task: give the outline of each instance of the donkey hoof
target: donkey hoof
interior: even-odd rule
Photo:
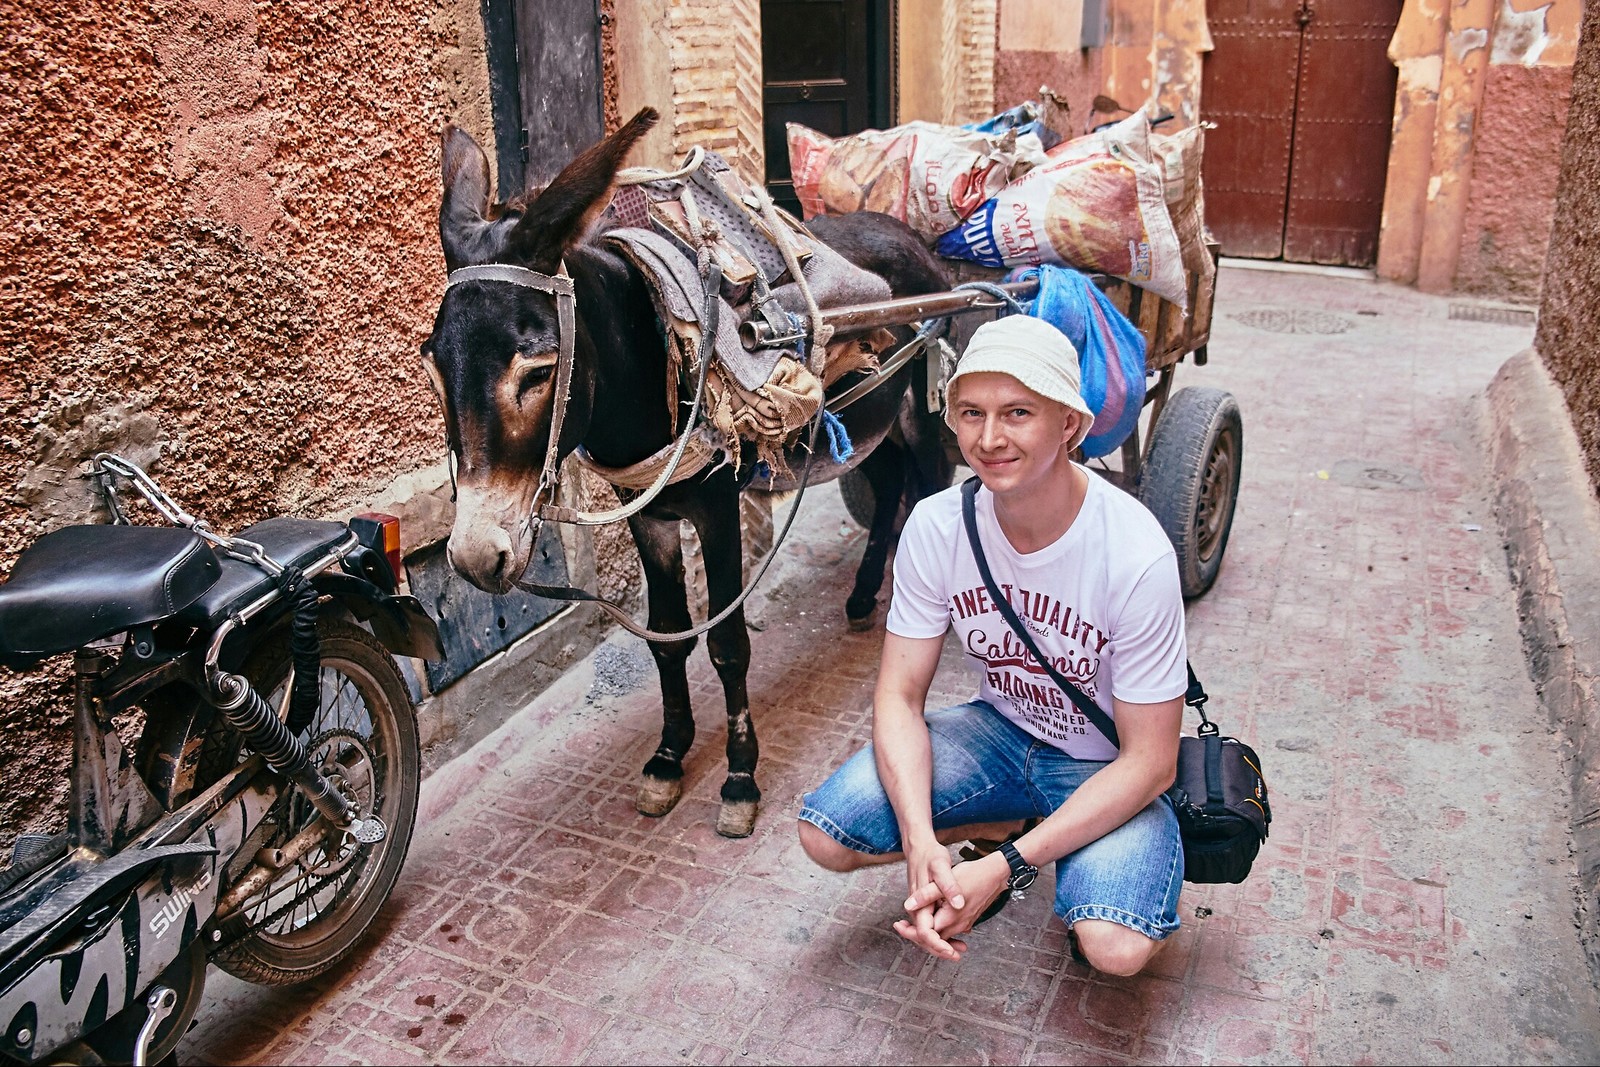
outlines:
[[[846,604],[847,627],[854,632],[862,632],[873,628],[878,616],[878,601],[875,597],[864,603],[859,603],[853,596]]]
[[[760,803],[754,800],[739,800],[737,801],[723,801],[720,808],[716,829],[719,835],[730,838],[744,838],[750,836],[753,831]]]
[[[636,800],[636,810],[645,816],[658,817],[668,814],[677,805],[682,793],[682,782],[681,778],[663,779],[645,775],[641,780],[639,791]]]

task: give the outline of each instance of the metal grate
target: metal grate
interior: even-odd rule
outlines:
[[[1336,314],[1310,309],[1258,308],[1233,314],[1231,318],[1249,327],[1277,333],[1314,334],[1336,334],[1348,331],[1354,324],[1350,318]]]
[[[1449,309],[1448,319],[1456,320],[1509,325],[1533,325],[1537,319],[1535,309],[1513,306],[1452,303]]]

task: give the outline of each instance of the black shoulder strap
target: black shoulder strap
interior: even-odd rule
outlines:
[[[1028,650],[1075,704],[1113,745],[1120,748],[1119,736],[1112,720],[1087,694],[1057,671],[1051,662],[1040,652],[1029,633],[995,583],[982,548],[975,516],[975,495],[980,482],[976,475],[964,483],[962,489],[962,507],[965,530],[979,570],[991,599]]]
[[[980,481],[975,475],[964,483],[962,489],[963,522],[975,560],[990,597],[1026,648],[1075,704],[1114,746],[1120,748],[1119,736],[1111,718],[1075,684],[1060,674],[1036,646],[1031,636],[995,583],[982,548],[975,517],[975,498]],[[1185,703],[1199,712],[1202,722],[1199,732],[1201,737],[1216,736],[1219,728],[1206,717],[1204,706],[1208,698],[1190,663],[1186,662],[1188,681]]]

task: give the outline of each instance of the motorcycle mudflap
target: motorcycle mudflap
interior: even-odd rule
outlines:
[[[425,611],[415,596],[386,593],[365,580],[348,575],[328,572],[318,576],[314,582],[319,591],[340,597],[358,619],[369,624],[375,636],[393,653],[436,662],[445,658],[437,623]]]

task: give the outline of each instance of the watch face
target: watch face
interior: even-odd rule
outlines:
[[[1038,874],[1038,868],[1026,862],[1010,841],[1003,843],[1000,850],[1012,871],[1006,885],[1014,891],[1024,890],[1033,884]]]

